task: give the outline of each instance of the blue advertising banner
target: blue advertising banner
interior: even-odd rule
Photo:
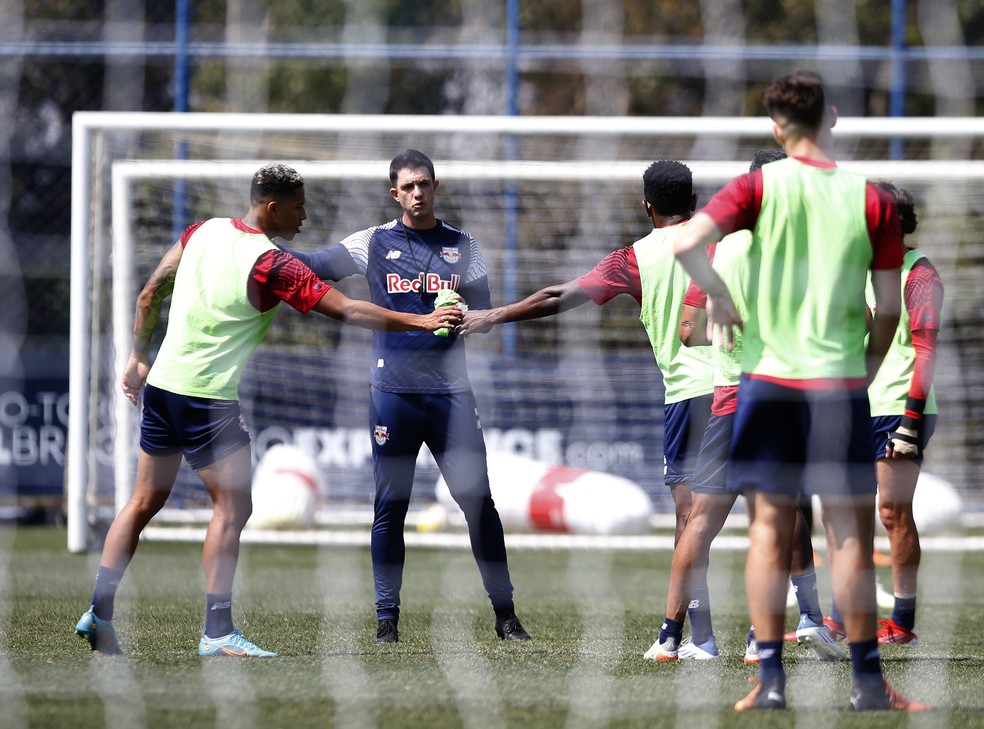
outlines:
[[[17,378],[7,377],[0,384],[0,471],[3,475],[1,495],[8,500],[13,497],[20,499],[36,497],[47,499],[60,499],[63,491],[68,413],[68,355],[47,356],[22,354],[22,376]]]

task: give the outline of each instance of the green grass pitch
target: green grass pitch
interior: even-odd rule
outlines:
[[[281,655],[270,660],[200,659],[197,654],[204,598],[199,545],[143,543],[129,570],[117,600],[116,624],[125,659],[94,655],[74,633],[74,623],[88,604],[98,555],[69,555],[61,529],[2,527],[0,539],[0,727],[249,727],[422,729],[730,727],[984,727],[984,555],[974,552],[925,552],[921,572],[917,647],[887,646],[881,651],[886,675],[905,694],[935,706],[931,714],[852,713],[846,709],[851,673],[847,663],[821,663],[805,650],[787,643],[787,711],[735,714],[732,704],[748,691],[747,679],[756,672],[741,662],[748,623],[743,597],[743,551],[713,550],[710,579],[716,634],[725,656],[721,661],[654,664],[641,658],[657,635],[663,611],[670,555],[667,551],[510,550],[510,563],[516,590],[517,612],[535,639],[529,643],[503,643],[493,633],[493,617],[469,551],[412,549],[408,553],[398,645],[375,646],[371,572],[368,548],[243,545],[234,606],[237,624],[251,640]],[[828,572],[820,567],[822,603],[829,607]]]

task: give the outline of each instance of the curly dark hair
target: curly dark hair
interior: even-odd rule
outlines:
[[[769,115],[775,121],[780,124],[786,123],[804,127],[808,129],[818,129],[821,123],[827,106],[822,77],[813,71],[799,70],[784,76],[772,82],[766,89],[763,95],[763,101]]]
[[[870,183],[876,187],[888,193],[895,202],[899,216],[902,235],[912,234],[916,229],[918,222],[914,207],[914,201],[912,195],[906,190],[895,186],[892,182],[885,180],[877,180]]]
[[[763,165],[786,158],[787,154],[783,151],[779,149],[765,149],[757,151],[750,165],[749,171],[754,172],[760,169]]]
[[[304,186],[304,181],[300,174],[292,168],[281,163],[271,163],[260,168],[253,176],[250,188],[250,204],[257,204],[268,198],[280,198],[293,195]]]
[[[659,215],[684,215],[688,217],[692,211],[693,187],[692,173],[689,167],[679,161],[667,160],[660,160],[651,164],[643,174],[645,199]]]

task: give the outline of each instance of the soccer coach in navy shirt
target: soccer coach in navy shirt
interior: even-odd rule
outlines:
[[[404,529],[413,483],[416,459],[422,445],[426,442],[467,522],[472,551],[496,616],[495,632],[505,640],[530,640],[515,613],[501,521],[492,499],[488,477],[486,448],[476,403],[467,374],[464,340],[424,333],[373,332],[369,423],[376,490],[371,545],[377,615],[377,643],[397,642],[405,549]],[[438,184],[431,159],[412,148],[394,157],[390,166],[391,197],[402,207],[402,217],[350,235],[338,244],[314,253],[291,251],[325,280],[336,281],[358,274],[367,277],[372,303],[397,311],[424,313],[433,311],[438,291],[447,287],[457,292],[469,308],[492,308],[486,267],[474,237],[434,216],[434,203]]]

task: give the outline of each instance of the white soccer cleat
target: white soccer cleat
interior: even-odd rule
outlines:
[[[691,637],[686,638],[680,645],[678,651],[678,658],[681,660],[716,660],[720,659],[720,653],[713,634],[703,643],[699,645],[693,642]]]
[[[659,662],[670,661],[675,661],[679,659],[679,646],[675,638],[669,637],[665,642],[661,644],[658,639],[644,654],[645,659]]]
[[[750,638],[747,643],[743,661],[746,664],[759,664],[761,660],[756,640],[754,638]]]
[[[846,660],[847,656],[843,650],[835,641],[826,627],[815,623],[807,616],[803,615],[796,630],[797,643],[801,646],[812,648],[821,660],[829,661]]]

